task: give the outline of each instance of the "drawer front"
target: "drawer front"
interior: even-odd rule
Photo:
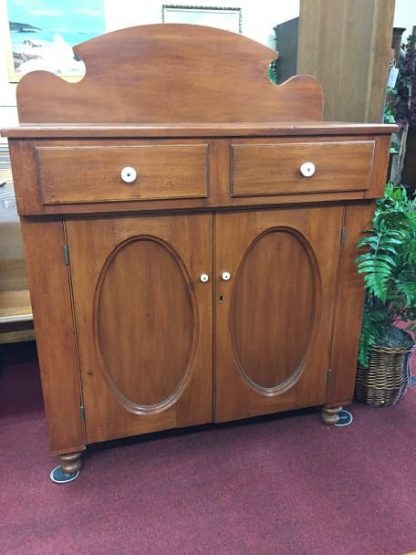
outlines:
[[[293,143],[275,142],[271,144],[235,143],[231,145],[231,176],[231,197],[265,196],[349,191],[364,191],[369,188],[375,141],[366,141],[336,142],[311,142]]]
[[[117,145],[95,146],[37,146],[36,153],[39,184],[42,204],[47,205],[78,203],[110,202],[159,199],[204,198],[208,196],[208,144],[173,145],[159,144],[128,146]]]

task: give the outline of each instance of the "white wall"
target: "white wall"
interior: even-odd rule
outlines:
[[[242,8],[242,34],[271,47],[275,48],[273,27],[279,23],[299,16],[299,0],[205,0],[201,1],[153,0],[104,0],[104,6],[107,32],[129,26],[158,23],[162,21],[162,4],[237,7]],[[0,0],[0,127],[17,124],[16,96],[15,98],[16,85],[8,82],[8,71],[5,53],[8,34],[8,25],[6,13],[6,0]],[[6,140],[0,137],[0,143]]]
[[[190,5],[234,7],[239,7],[242,11],[242,34],[271,47],[275,46],[273,39],[274,35],[273,28],[277,24],[295,17],[299,16],[299,0],[210,0],[181,2],[176,0],[140,0],[134,4],[129,0],[106,0],[106,19],[108,23],[108,30],[113,30],[127,26],[149,24],[161,22],[162,4],[183,5]]]
[[[402,27],[406,28],[402,36],[404,42],[411,33],[413,26],[416,26],[416,0],[395,0],[394,27]]]

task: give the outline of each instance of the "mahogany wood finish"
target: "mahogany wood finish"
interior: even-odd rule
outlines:
[[[252,139],[233,139],[231,144],[225,140],[209,138],[206,142],[206,162],[201,152],[202,142],[187,138],[150,140],[135,139],[111,140],[104,138],[92,140],[49,140],[23,141],[16,138],[9,139],[12,160],[17,159],[14,165],[14,180],[17,192],[17,203],[21,215],[92,213],[109,212],[109,202],[117,202],[117,212],[150,211],[162,209],[185,209],[207,207],[244,206],[303,202],[306,193],[310,202],[372,198],[382,194],[384,177],[387,170],[389,136],[379,135],[385,126],[376,126],[374,134],[354,136],[355,126],[344,124],[342,141],[326,135],[328,131],[321,129],[312,141],[331,145],[333,141],[348,151],[337,164],[337,158],[310,152],[311,143],[299,143],[299,138],[291,136],[279,139],[277,148],[270,138],[258,137],[254,145]],[[145,165],[137,164],[138,178],[133,184],[122,183],[120,172],[130,158],[112,158],[112,152],[126,151],[136,153],[138,145],[142,148],[147,145],[151,160],[155,149],[192,153],[190,169],[166,164],[166,156],[159,167],[146,156]],[[245,147],[249,152],[260,152],[263,163],[255,177],[241,154],[236,165],[235,150]],[[310,179],[300,175],[301,161],[316,160],[317,171]],[[74,152],[92,152],[91,166],[81,157],[80,164],[74,164]],[[233,177],[236,173],[244,194],[236,197]],[[359,156],[362,145],[372,145],[372,155]],[[103,153],[102,166],[109,170],[109,175],[105,174],[95,158],[97,152]],[[308,149],[302,159],[297,151],[298,144]],[[60,170],[55,157],[60,160],[63,152],[65,163]],[[337,174],[342,170],[348,173],[350,181]],[[357,158],[349,147],[357,142]],[[276,127],[276,134],[282,134],[282,128]],[[218,159],[223,162],[218,170]],[[282,158],[282,149],[288,154]],[[5,132],[15,136],[15,131]],[[44,159],[40,163],[39,152]],[[128,164],[133,164],[132,155]]]
[[[25,249],[29,283],[36,335],[37,348],[41,369],[41,378],[48,428],[50,446],[54,452],[62,454],[80,451],[85,448],[85,426],[80,416],[80,410],[82,399],[76,338],[76,332],[73,321],[70,277],[67,265],[63,264],[63,249],[65,242],[64,229],[61,221],[30,220],[26,219],[22,223],[22,233]]]
[[[273,142],[259,144],[234,142],[232,146],[232,162],[233,166],[232,185],[232,195],[236,197],[283,194],[361,190],[368,189],[374,149],[374,141],[348,141],[311,142],[297,143]],[[302,162],[312,160],[316,169],[313,176],[305,179],[300,170]],[[350,163],[354,158],[354,164]]]
[[[81,468],[82,464],[81,459],[81,451],[76,453],[64,454],[59,456],[60,463],[63,471],[68,474],[72,474],[78,472]]]
[[[121,127],[115,124],[88,124],[88,126],[80,124],[30,124],[22,123],[19,127],[2,129],[3,135],[13,138],[52,138],[56,139],[69,138],[73,139],[80,138],[122,138],[127,139],[136,138],[185,137],[245,137],[294,136],[298,137],[323,135],[339,135],[345,138],[346,127],[344,122],[324,122],[320,121],[308,122],[284,121],[276,123],[272,121],[264,123],[260,122],[251,123],[243,122],[218,123],[212,124],[208,123],[144,124],[126,124]],[[388,135],[397,129],[396,125],[391,124],[363,123],[356,123],[348,126],[348,135],[384,134]]]
[[[375,198],[382,194],[388,159],[389,135],[395,126],[330,123],[321,122],[322,96],[318,82],[302,75],[276,87],[267,79],[267,66],[276,53],[239,35],[196,26],[156,25],[118,31],[76,47],[87,66],[86,78],[74,85],[39,71],[23,78],[18,87],[20,127],[4,131],[9,139],[18,206],[21,215],[51,444],[65,468],[80,468],[79,454],[88,443],[169,428],[227,420],[309,406],[324,406],[324,421],[335,423],[340,405],[352,399],[362,300],[362,283],[354,271],[355,243],[371,217]],[[123,167],[134,167],[138,177],[130,184],[120,178]],[[315,174],[305,178],[299,169],[306,161],[315,165]]]
[[[216,321],[216,421],[223,421],[298,407],[323,404],[326,400],[326,383],[330,357],[331,334],[335,302],[337,269],[340,246],[339,233],[342,225],[343,211],[341,207],[326,208],[308,208],[218,215],[216,219],[217,270]],[[223,282],[220,275],[224,269],[231,274],[231,280]],[[321,232],[325,220],[325,235]]]
[[[329,425],[333,425],[337,423],[339,419],[339,414],[342,410],[342,406],[338,406],[334,407],[324,406],[321,415],[322,420],[325,424]]]
[[[350,370],[356,364],[360,331],[360,326],[357,326],[357,320],[360,321],[363,307],[364,295],[361,276],[356,272],[355,260],[357,256],[356,242],[363,229],[368,229],[370,224],[374,208],[372,203],[368,203],[346,207],[344,224],[346,231],[343,249],[343,255],[340,261],[336,310],[330,380],[328,382],[327,403],[347,404],[354,394],[355,376]]]
[[[79,83],[69,83],[47,72],[30,73],[19,86],[17,92],[19,120],[26,123],[111,123],[236,122],[288,121],[287,114],[291,114],[294,121],[319,121],[322,116],[323,100],[321,86],[315,78],[305,75],[290,80],[278,87],[267,78],[268,67],[277,56],[277,52],[243,36],[208,27],[173,24],[134,27],[112,32],[74,47],[75,54],[86,63],[86,76]],[[50,99],[61,99],[57,103]]]
[[[208,144],[138,144],[127,146],[119,143],[98,145],[86,143],[78,146],[70,145],[62,146],[40,146],[36,148],[37,165],[39,174],[40,192],[44,204],[92,203],[103,201],[125,201],[143,199],[192,198],[204,197],[208,195],[207,186],[208,171],[207,164]],[[121,171],[125,167],[139,168],[136,179],[130,183],[123,182]],[[61,171],[67,167],[69,171]]]
[[[67,221],[66,226],[71,254],[71,268],[88,441],[96,441],[161,429],[210,422],[212,418],[212,361],[211,282],[200,282],[200,274],[207,273],[211,278],[212,258],[212,223],[209,214],[191,216],[135,217]]]

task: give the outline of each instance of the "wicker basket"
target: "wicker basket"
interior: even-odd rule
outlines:
[[[407,347],[394,348],[378,346],[374,346],[370,352],[370,360],[369,367],[365,368],[358,366],[356,382],[356,397],[359,401],[364,402],[371,406],[378,407],[386,407],[394,405],[403,397],[410,380],[409,357],[412,349]]]

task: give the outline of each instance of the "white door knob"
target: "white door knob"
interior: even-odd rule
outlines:
[[[225,271],[223,273],[222,271],[221,277],[223,281],[229,281],[231,278],[231,274],[229,272]]]
[[[314,174],[316,169],[314,163],[312,162],[304,162],[300,167],[300,173],[305,177],[312,177]]]
[[[132,183],[136,180],[137,176],[136,170],[132,167],[125,167],[121,170],[120,174],[122,181],[126,183]]]
[[[203,283],[205,283],[209,281],[209,277],[208,274],[204,273],[203,272],[200,276],[200,281]]]

